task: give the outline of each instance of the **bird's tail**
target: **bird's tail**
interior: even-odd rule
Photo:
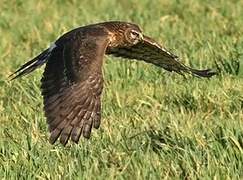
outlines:
[[[51,47],[45,50],[37,56],[31,60],[24,64],[17,70],[12,74],[8,77],[11,78],[11,80],[13,80],[22,76],[26,75],[30,73],[39,67],[46,63],[53,49],[53,47]]]

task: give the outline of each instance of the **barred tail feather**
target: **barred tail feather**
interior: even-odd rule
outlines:
[[[46,63],[46,62],[52,51],[55,46],[55,43],[54,46],[52,46],[49,48],[45,50],[40,54],[31,60],[24,64],[17,70],[12,74],[8,77],[12,80],[13,80],[22,76],[26,75],[30,73],[39,67]]]

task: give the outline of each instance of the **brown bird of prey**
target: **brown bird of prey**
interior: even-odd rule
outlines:
[[[106,54],[124,58],[142,60],[148,63],[151,63],[168,71],[173,71],[180,74],[187,73],[200,77],[206,77],[208,78],[216,74],[210,70],[197,70],[189,67],[180,62],[178,57],[164,48],[151,38],[143,34],[141,29],[135,24],[125,22],[111,21],[80,27],[70,31],[60,37],[47,49],[31,60],[20,67],[13,75],[15,75],[14,79],[32,72],[33,71],[46,63],[46,65],[41,82],[42,93],[44,100],[44,109],[50,133],[50,143],[54,144],[59,137],[61,143],[65,146],[69,139],[77,143],[81,135],[86,138],[90,137],[92,127],[98,129],[101,122],[101,97],[103,86],[102,67],[104,55]]]

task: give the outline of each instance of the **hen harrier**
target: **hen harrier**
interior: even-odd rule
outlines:
[[[65,146],[69,139],[77,143],[81,135],[86,138],[90,137],[92,127],[99,128],[101,121],[101,97],[103,86],[102,67],[104,54],[131,59],[143,60],[144,61],[166,69],[168,71],[174,71],[180,74],[187,73],[201,77],[210,77],[216,74],[210,70],[199,70],[193,69],[181,63],[178,57],[161,46],[148,36],[143,35],[142,31],[137,25],[130,23],[113,21],[89,25],[72,30],[68,32],[55,41],[49,48],[45,50],[33,59],[21,66],[13,75],[15,75],[14,79],[32,72],[39,67],[46,63],[45,70],[41,82],[42,93],[44,100],[44,109],[50,133],[50,143],[53,144],[60,136],[60,142]]]

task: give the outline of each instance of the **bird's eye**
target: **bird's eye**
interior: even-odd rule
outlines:
[[[139,37],[139,33],[135,31],[132,30],[130,34],[131,34],[131,38],[133,39],[137,39]]]

